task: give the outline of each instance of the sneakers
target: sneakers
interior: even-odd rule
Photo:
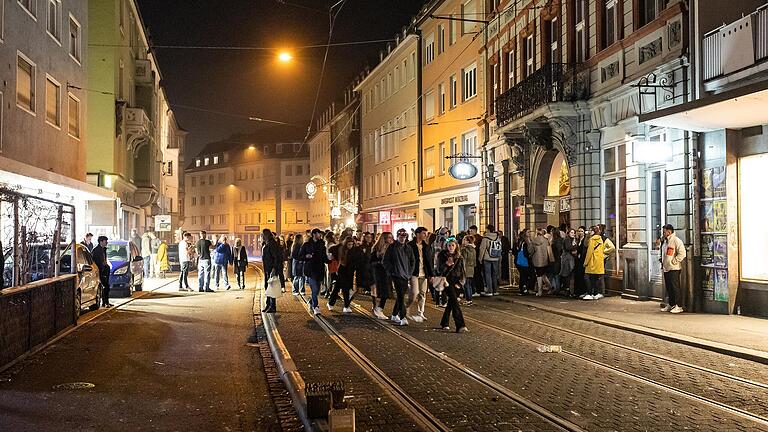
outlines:
[[[374,307],[373,313],[376,318],[380,320],[386,320],[388,319],[383,313],[382,309],[377,307],[375,309]]]
[[[594,299],[596,298],[591,295],[588,294],[581,298],[587,301],[592,300],[596,300]]]
[[[391,321],[396,323],[400,321],[399,317],[395,315],[392,315],[390,318]]]
[[[343,308],[342,312],[346,314],[351,313],[352,313],[352,312],[351,308],[347,307],[346,307],[344,308]]]
[[[588,294],[583,294],[579,295],[580,300],[581,299],[584,299]]]
[[[397,321],[396,324],[399,326],[407,326],[408,324],[408,320],[405,318],[402,319]]]
[[[313,310],[314,315],[321,315],[321,311],[319,307],[314,307]]]
[[[491,296],[499,296],[500,294],[501,293],[495,292],[491,294],[493,295]]]
[[[470,331],[466,328],[468,327],[461,327],[456,330],[456,333],[463,333],[468,332]]]
[[[599,293],[593,297],[595,298],[593,299],[598,300],[604,298],[604,295],[600,293]]]
[[[465,306],[468,306],[473,304],[473,302],[474,301],[470,300],[465,302]]]
[[[409,316],[408,318],[415,322],[419,323],[423,322],[423,321],[420,316],[416,315],[411,315],[413,316]]]
[[[299,296],[299,293],[297,292],[293,292],[292,295],[295,296]]]
[[[334,309],[333,305],[332,305],[329,303],[326,304],[328,310],[331,311],[335,310]]]
[[[449,331],[450,329],[450,327],[448,326],[443,326],[442,325],[441,330]]]
[[[670,310],[670,313],[677,314],[684,312],[684,310],[683,308],[679,306],[676,306]]]
[[[485,297],[490,297],[493,295],[488,293],[486,293],[484,292],[480,294],[480,296]]]
[[[424,315],[422,314],[418,317],[420,318],[422,322],[427,321],[427,317]]]
[[[672,308],[668,305],[664,305],[664,306],[660,308],[660,312],[670,312]]]

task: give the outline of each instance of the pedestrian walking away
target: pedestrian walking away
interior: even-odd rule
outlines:
[[[97,240],[97,245],[93,248],[92,257],[99,271],[99,276],[102,287],[101,305],[105,307],[110,307],[114,306],[110,302],[110,267],[108,262],[106,249],[108,242],[108,238],[105,236],[99,236]]]
[[[262,249],[262,260],[265,282],[265,291],[269,285],[269,279],[273,277],[279,277],[278,273],[281,269],[283,260],[281,256],[281,252],[277,240],[269,228],[262,231],[263,244]],[[276,297],[266,296],[266,302],[263,312],[272,313],[276,313]]]
[[[476,249],[474,243],[474,235],[468,234],[462,240],[462,244],[460,250],[464,267],[465,278],[464,285],[464,295],[465,305],[472,305],[473,292],[474,288],[474,275],[476,264]]]
[[[404,296],[409,287],[409,281],[413,273],[416,264],[412,249],[407,245],[408,235],[406,230],[401,228],[397,232],[397,241],[389,245],[385,253],[383,261],[383,265],[392,281],[396,294],[396,302],[392,314],[392,321],[401,326],[407,325],[405,302]]]
[[[408,318],[416,322],[422,322],[426,320],[425,311],[425,307],[428,290],[428,286],[431,282],[433,277],[433,264],[429,246],[426,242],[427,234],[427,230],[424,226],[416,228],[414,237],[409,243],[416,262],[415,266],[409,281],[409,287],[408,300],[406,306],[406,313]]]
[[[194,252],[194,249],[191,248],[192,242],[192,235],[185,231],[182,235],[182,239],[178,245],[179,260],[180,264],[179,287],[179,291],[191,291],[188,280],[188,277]]]
[[[235,245],[233,251],[233,266],[236,277],[236,281],[238,286],[241,290],[246,288],[246,283],[245,276],[248,265],[248,257],[246,249],[243,245],[241,238],[235,238]]]
[[[481,294],[484,296],[490,296],[498,294],[498,287],[500,276],[500,263],[502,252],[502,243],[493,225],[486,226],[486,232],[483,237],[478,253],[483,264],[484,278],[484,285],[485,291]]]
[[[664,283],[667,294],[667,304],[662,306],[661,312],[670,312],[676,314],[684,312],[684,310],[680,303],[680,281],[682,265],[687,255],[683,241],[676,236],[674,227],[670,224],[666,224],[663,228],[664,237],[660,249],[662,253],[661,262],[664,278]]]
[[[320,315],[320,311],[318,303],[318,297],[320,293],[320,286],[325,276],[325,265],[328,261],[327,252],[323,236],[323,231],[316,228],[311,231],[311,236],[308,241],[304,242],[299,253],[303,258],[303,264],[302,273],[310,286],[311,296],[309,303],[315,315]]]
[[[199,258],[198,261],[198,287],[200,292],[213,292],[210,288],[211,264],[211,251],[215,245],[206,237],[207,235],[206,231],[202,230],[199,234],[199,238],[196,244],[196,253]]]
[[[457,333],[467,331],[462,311],[458,302],[458,296],[461,291],[466,278],[464,262],[456,239],[451,237],[446,244],[446,250],[441,251],[438,257],[437,275],[444,278],[443,285],[447,298],[447,304],[441,319],[440,325],[443,330],[450,330],[449,324],[450,316],[453,315]]]
[[[536,280],[536,296],[542,296],[545,284],[548,286],[548,282],[546,279],[546,274],[550,261],[550,255],[549,242],[544,236],[546,232],[544,229],[538,229],[535,236],[528,245],[529,253],[531,257],[529,262],[532,264],[535,274]]]
[[[337,283],[328,302],[328,309],[332,310],[339,297],[338,292],[342,292],[344,304],[343,313],[351,313],[350,302],[350,294],[354,284],[355,273],[360,270],[361,266],[362,253],[356,245],[355,239],[351,236],[345,238],[343,243],[339,246],[339,263]]]
[[[216,289],[219,289],[221,277],[223,273],[223,280],[227,290],[231,289],[228,276],[228,266],[233,263],[233,255],[232,250],[228,242],[228,238],[225,236],[221,236],[215,250],[216,251],[215,258],[215,279]]]
[[[291,254],[291,262],[293,279],[292,280],[292,292],[294,296],[298,296],[300,294],[304,294],[305,290],[305,278],[303,271],[304,260],[300,253],[304,242],[304,237],[300,234],[296,234],[293,240]]]
[[[383,264],[383,260],[387,249],[395,240],[391,232],[386,231],[381,233],[373,247],[370,257],[374,280],[375,287],[372,296],[374,299],[374,308],[373,313],[378,319],[385,320],[389,318],[383,313],[384,309],[391,292],[392,282]]]

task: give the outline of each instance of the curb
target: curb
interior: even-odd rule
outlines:
[[[617,321],[588,314],[556,308],[541,304],[513,299],[505,298],[502,301],[536,308],[554,314],[628,331],[664,340],[710,351],[763,364],[768,365],[768,352],[711,341],[695,337],[680,334]]]
[[[254,301],[254,314],[255,316],[258,312],[261,316],[268,342],[281,378],[291,396],[295,410],[306,431],[314,431],[315,429],[307,414],[307,406],[305,392],[305,384],[280,336],[272,315],[260,311],[261,302]]]

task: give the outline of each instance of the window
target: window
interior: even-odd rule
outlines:
[[[411,54],[411,63],[409,71],[410,80],[414,80],[416,77],[416,69],[417,65],[416,58],[416,53],[414,50]]]
[[[197,224],[197,216],[192,216],[192,224],[195,225]]]
[[[516,51],[509,51],[506,56],[507,80],[507,89],[512,88],[516,83],[515,73],[516,71]]]
[[[197,178],[196,176],[192,176],[191,179],[191,185],[192,187],[196,187],[197,183]]]
[[[82,40],[81,39],[81,27],[79,23],[75,18],[70,15],[69,22],[69,50],[70,56],[74,59],[79,63],[81,59]]]
[[[295,172],[296,176],[299,176],[303,175],[303,165],[297,165],[296,168]]]
[[[209,185],[214,185],[214,176],[213,174],[209,174]]]
[[[219,163],[219,156],[213,156],[213,164],[215,165]]]
[[[621,253],[618,248],[627,243],[627,217],[626,194],[626,179],[624,171],[626,167],[626,144],[605,148],[602,153],[603,164],[604,212],[603,219],[606,225],[606,234],[616,246],[617,252],[606,261],[606,271],[611,271],[616,275],[621,269]]]
[[[401,84],[400,68],[401,67],[397,66],[394,69],[394,92],[395,92],[400,88]]]
[[[213,195],[209,195],[208,200],[208,205],[213,205],[214,203],[214,197]]]
[[[477,66],[475,62],[472,65],[462,71],[463,80],[462,83],[463,97],[462,101],[466,101],[476,96],[477,94]]]
[[[285,194],[285,198],[291,200],[293,199],[293,190],[290,188],[286,188]]]
[[[80,100],[70,93],[68,95],[68,115],[69,119],[68,130],[69,135],[76,138],[80,138],[81,126],[80,128],[81,123]]]
[[[61,124],[61,85],[50,77],[46,77],[46,122],[52,125],[59,127]]]
[[[443,83],[442,83],[438,85],[438,114],[441,115],[445,113],[446,107],[446,96],[445,87]]]
[[[458,21],[454,20],[449,20],[448,27],[449,25],[449,32],[448,41],[449,45],[453,45],[456,42],[457,38],[457,25]],[[452,13],[451,17],[453,18],[454,16]]]
[[[765,173],[768,169],[768,157],[765,153],[740,158],[738,164],[740,178],[738,182],[740,191],[739,208],[739,223],[741,235],[739,248],[741,257],[741,279],[768,282],[768,268],[765,262],[767,244],[764,240],[768,232],[768,227],[763,218],[765,214],[764,207],[764,179]]]
[[[417,178],[416,174],[417,168],[416,161],[412,161],[411,164],[411,170],[412,174],[411,179],[411,184],[410,188],[415,190]]]
[[[173,165],[173,161],[168,161],[166,164],[166,175],[171,176],[173,176],[173,170],[174,166]]]
[[[36,17],[36,12],[37,0],[18,0],[18,4],[22,6],[33,18]]]
[[[200,185],[202,186],[206,185],[206,177],[204,176],[200,176]]]
[[[293,166],[291,165],[286,165],[285,168],[285,176],[289,177],[293,175]]]
[[[562,62],[560,50],[560,37],[561,33],[560,22],[556,17],[547,23],[549,47],[549,62],[553,64],[560,63]]]
[[[618,34],[617,0],[607,0],[605,3],[605,8],[603,16],[603,44],[602,48],[606,48],[616,42]]]
[[[391,72],[387,76],[387,96],[391,96],[395,91],[393,83],[393,77]],[[353,121],[355,117],[353,117]]]
[[[478,20],[476,2],[476,0],[466,0],[462,5],[462,19],[467,20]],[[470,33],[475,29],[476,23],[469,21],[462,21],[462,35]]]
[[[191,206],[196,206],[197,201],[196,197],[193,196],[191,200]]]
[[[424,99],[425,101],[425,120],[432,120],[435,116],[435,97],[434,92],[431,91],[426,94]]]
[[[452,137],[449,142],[449,154],[450,156],[454,156],[458,154],[459,153],[457,143],[457,139],[454,137]]]
[[[535,69],[535,60],[534,41],[533,34],[525,38],[524,52],[525,66],[526,77],[534,73]]]
[[[469,155],[477,156],[477,131],[472,131],[462,134],[462,153]],[[473,164],[477,166],[479,164],[477,159],[470,159],[469,161]]]
[[[444,53],[446,48],[445,43],[445,29],[444,25],[440,24],[439,26],[438,24],[437,37],[437,49],[438,49],[437,53],[438,55]]]
[[[435,178],[435,159],[434,161],[435,154],[435,150],[434,146],[425,149],[424,154],[424,170],[425,168],[424,177],[426,179]]]
[[[449,97],[450,107],[451,109],[457,107],[457,79],[456,75],[452,75],[449,80],[449,89],[450,93]]]
[[[666,0],[640,0],[640,22],[638,28],[643,26],[651,22],[658,16],[659,12],[663,10],[666,6]]]
[[[424,47],[425,54],[425,58],[424,62],[428,65],[434,60],[435,56],[435,38],[434,34],[430,34],[425,38]]]
[[[585,61],[587,57],[586,20],[587,14],[587,0],[575,0],[575,40],[576,44],[575,55],[575,60],[580,63]]]
[[[219,204],[224,204],[226,200],[224,194],[220,194],[219,197]]]
[[[439,161],[438,163],[440,168],[439,175],[444,175],[447,169],[446,149],[445,142],[441,142],[440,144],[439,142]]]
[[[224,184],[226,179],[225,177],[225,173],[218,173],[218,184]]]
[[[195,165],[197,166],[195,167],[200,167],[201,165],[201,161],[200,159],[196,159]]]
[[[61,9],[62,7],[61,0],[48,0],[47,17],[47,30],[50,35],[56,40],[60,40],[61,34]]]
[[[17,59],[17,105],[22,108],[34,114],[36,106],[35,93],[36,68],[34,64],[23,57],[20,54]]]

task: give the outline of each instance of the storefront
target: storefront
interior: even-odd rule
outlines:
[[[414,207],[403,208],[387,209],[365,213],[363,225],[365,231],[370,232],[375,234],[387,231],[395,233],[400,229],[405,229],[410,234],[418,227],[417,216],[418,208]]]
[[[468,230],[470,226],[477,225],[477,211],[479,203],[479,191],[477,187],[471,187],[431,194],[422,196],[419,205],[419,225],[424,226],[430,230],[436,230],[442,227],[448,227],[452,233]]]

